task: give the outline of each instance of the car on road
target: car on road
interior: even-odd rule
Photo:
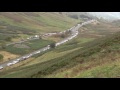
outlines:
[[[48,46],[47,49],[50,49],[50,46]]]
[[[28,55],[31,57],[33,54]]]
[[[0,65],[0,70],[3,69],[2,65],[1,67]]]
[[[10,66],[14,63],[8,63],[7,66]]]
[[[13,64],[15,64],[19,62],[20,61],[13,61],[12,65]]]
[[[24,60],[28,59],[26,57],[22,57],[21,61]]]
[[[46,48],[44,48],[43,51],[46,51]]]
[[[26,59],[30,57],[29,55],[25,57],[27,58]]]
[[[40,51],[36,52],[38,53],[42,52]]]
[[[25,57],[22,58],[25,59],[26,59],[26,55]]]
[[[20,61],[20,58],[18,58],[17,61]]]
[[[49,44],[48,46],[50,46]]]

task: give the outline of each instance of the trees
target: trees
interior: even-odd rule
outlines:
[[[65,34],[61,34],[61,38],[65,38]]]
[[[1,46],[2,49],[6,49],[6,46],[4,45]]]
[[[50,46],[51,48],[55,48],[55,43],[51,43]]]

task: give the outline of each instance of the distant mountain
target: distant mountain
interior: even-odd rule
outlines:
[[[78,17],[82,16],[86,16],[90,18],[95,18],[107,20],[109,21],[114,20],[120,19],[120,12],[69,12],[68,15],[77,15]]]
[[[120,19],[120,12],[87,12],[87,13],[100,19],[103,18],[101,19],[110,20],[115,20]]]
[[[82,20],[87,19],[93,19],[95,17],[86,12],[69,12],[66,14],[70,17],[77,19],[82,19],[80,20],[84,19]]]

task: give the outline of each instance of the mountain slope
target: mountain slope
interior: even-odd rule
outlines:
[[[63,31],[70,28],[75,25],[79,22],[80,22],[80,20],[74,19],[69,17],[63,13],[64,14],[60,14],[57,12],[0,12],[0,45],[1,45],[7,42],[7,43],[13,41],[20,41],[22,37],[23,38],[26,38],[32,36],[30,35],[42,34],[52,32],[56,32]]]
[[[70,18],[63,14],[60,14],[56,12],[51,12],[53,13],[49,12],[0,12],[0,22],[1,24],[5,24],[19,27],[20,28],[24,28],[32,30],[32,29],[42,32],[50,31],[49,32],[53,31],[57,31],[64,30],[69,28],[75,24],[77,20],[73,19]]]
[[[34,77],[32,78],[39,77],[118,77],[120,73],[119,71],[120,69],[119,65],[120,61],[119,55],[120,53],[120,32],[112,35],[108,34],[109,35],[103,38],[99,38],[94,40],[95,37],[100,37],[95,35],[96,36],[89,36],[87,32],[86,33],[82,36],[81,37],[82,34],[81,33],[78,37],[73,40],[61,46],[54,49],[43,55],[39,55],[34,58],[32,59],[34,60],[30,60],[27,62],[27,65],[21,65],[20,67],[16,68],[16,67],[10,70],[0,73],[0,77]],[[101,29],[100,27],[99,27],[97,31],[101,33],[104,30],[102,29],[107,29],[109,27]],[[88,28],[90,31],[89,30],[89,34],[91,35],[90,32],[93,33],[93,31],[96,31],[96,28],[95,30],[90,30],[90,25]],[[89,38],[82,38],[85,37],[85,35]],[[88,26],[85,26],[85,27],[81,29],[84,29]],[[97,26],[100,26],[99,23]],[[53,58],[52,56],[53,54]],[[48,59],[47,57],[48,55]]]
[[[77,23],[81,21],[79,20],[68,17],[66,14],[62,13],[62,14],[58,12],[0,12],[0,52],[2,52],[1,55],[3,55],[5,59],[2,61],[10,61],[8,60],[12,59],[16,57],[11,58],[10,56],[13,55],[17,56],[17,54],[22,55],[31,52],[40,48],[41,48],[42,45],[43,47],[49,43],[54,41],[54,40],[58,41],[56,40],[62,39],[58,37],[42,38],[42,40],[35,40],[30,42],[22,43],[21,45],[19,44],[15,44],[15,42],[17,42],[25,40],[30,37],[37,34],[38,35],[44,34],[45,33],[54,32],[58,32],[66,30],[72,27],[77,24]],[[7,46],[6,45],[11,43],[13,42],[14,44]],[[22,46],[27,46],[27,48],[26,48]],[[1,64],[3,62],[1,61],[0,61]],[[6,53],[5,55],[4,52]],[[6,56],[7,53],[8,55]]]
[[[110,20],[108,21],[120,19],[120,13],[118,12],[88,12],[89,14],[96,17],[100,19],[101,18],[105,19],[106,20]]]
[[[64,68],[57,69],[56,71],[49,75],[47,73],[45,74],[45,72],[49,71],[50,69],[43,70],[44,74],[43,75],[47,75],[44,77],[118,77],[120,74],[120,70],[119,72],[120,66],[119,68],[120,62],[120,32],[118,33],[107,38],[108,39],[103,39],[99,40],[99,42],[92,41],[91,44],[88,45],[81,49],[75,51],[70,54],[68,54],[64,60],[64,62],[59,63],[53,66],[55,67],[51,68],[53,69],[57,68],[63,65]],[[36,74],[32,77],[40,77],[40,76],[42,72],[40,72]],[[72,57],[67,57],[70,56]]]
[[[118,33],[112,36],[107,38],[108,39],[103,39],[99,42],[92,41],[89,45],[81,49],[76,50],[68,54],[63,56],[64,57],[59,57],[57,58],[46,62],[40,63],[33,65],[25,67],[23,67],[16,69],[11,73],[6,74],[4,72],[0,74],[0,75],[3,74],[2,77],[117,77],[120,73],[120,72],[113,74],[114,70],[119,70],[120,66],[119,68],[120,59],[119,55],[120,51],[120,33]],[[111,69],[115,67],[117,68],[115,69]],[[102,71],[97,71],[98,69]],[[93,71],[94,69],[94,74],[92,73]],[[100,73],[101,73],[101,75],[97,74]],[[90,47],[93,46],[95,47]],[[113,55],[114,53],[114,57]],[[26,71],[27,69],[27,73]],[[96,43],[93,43],[94,42]],[[67,58],[64,58],[65,57]],[[111,72],[113,73],[110,73]],[[107,74],[108,73],[110,74]]]

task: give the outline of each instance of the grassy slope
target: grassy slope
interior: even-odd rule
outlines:
[[[64,15],[59,14],[56,12],[31,12],[33,13],[29,12],[1,12],[0,15],[0,44],[4,42],[2,41],[8,42],[4,40],[9,37],[13,38],[12,39],[12,41],[16,41],[21,39],[22,38],[26,37],[27,34],[27,38],[29,35],[39,34],[42,34],[48,32],[46,33],[50,32],[63,31],[70,28],[75,25],[76,25],[77,22],[79,22],[79,20],[73,19],[63,14]]]
[[[67,43],[61,46],[56,48],[56,49],[53,50],[48,52],[49,53],[45,53],[45,54],[41,56],[41,54],[39,57],[39,55],[31,61],[27,63],[25,64],[27,65],[22,65],[21,69],[22,68],[25,68],[23,71],[25,70],[26,71],[26,66],[29,67],[34,67],[35,69],[36,65],[37,64],[38,64],[38,68],[36,68],[35,72],[33,68],[33,71],[32,69],[27,70],[29,72],[29,70],[32,72],[29,73],[25,73],[28,75],[27,77],[32,74],[36,72],[36,70],[39,71],[41,67],[42,68],[45,67],[45,69],[47,65],[48,66],[54,63],[54,61],[56,61],[57,63],[58,59],[57,61],[55,60],[53,59],[57,59],[61,57],[64,57],[64,55],[68,55],[67,54],[77,50],[82,47],[77,46],[79,47],[74,47],[75,43],[74,45],[74,42],[72,48],[70,44],[72,43],[70,42]],[[85,42],[84,39],[80,38],[82,39],[78,40],[82,42],[78,42],[80,43],[81,43],[81,44]],[[42,63],[47,62],[48,62],[49,64],[49,60],[51,64],[45,65]],[[14,77],[21,77],[21,74],[20,76],[18,75]],[[89,40],[87,37],[86,40],[88,39],[88,41],[90,41],[90,37]],[[93,40],[92,37],[91,40]],[[77,38],[75,39],[77,40]],[[75,41],[77,42],[79,41],[77,41]]]
[[[88,35],[87,31],[83,33],[81,33],[78,37],[72,41],[65,44],[61,46],[56,48],[56,49],[45,54],[40,57],[38,57],[26,65],[24,65],[21,67],[12,69],[4,72],[0,74],[0,77],[117,77],[119,74],[119,72],[116,72],[115,71],[115,70],[119,70],[119,62],[120,38],[120,33],[117,34],[107,38],[108,39],[98,39],[94,41],[93,41],[96,36],[94,35]],[[89,28],[90,30],[90,27],[84,27],[83,29]],[[95,32],[97,31],[95,30],[91,30],[89,31]],[[51,55],[55,55],[55,57],[54,59]],[[71,50],[73,49],[72,53],[68,51]],[[46,57],[45,59],[45,56],[49,56],[50,55],[50,57],[48,58]],[[104,28],[99,28],[99,30],[102,30]],[[85,43],[85,41],[90,41],[87,43]],[[66,49],[68,52],[70,53],[66,53]],[[63,55],[60,55],[60,53],[63,53]],[[80,37],[83,35],[85,37]],[[77,47],[83,47],[81,48],[77,49],[79,48]],[[101,73],[102,73],[100,76],[98,75]],[[114,71],[115,72],[115,73],[113,76]],[[112,63],[115,62],[116,64]],[[108,30],[107,27],[106,30]],[[95,25],[98,26],[100,25]],[[64,54],[65,51],[65,56]],[[113,67],[115,66],[116,68]],[[112,73],[107,73],[110,72]],[[89,34],[91,34],[90,32]],[[100,34],[102,34],[101,32]],[[114,53],[114,57],[113,55]]]
[[[71,27],[77,23],[79,21],[68,17],[65,15],[58,14],[57,12],[31,12],[33,13],[29,12],[1,12],[0,15],[0,45],[7,44],[5,43],[10,43],[11,41],[5,41],[5,39],[11,37],[12,39],[12,41],[17,41],[21,40],[21,38],[26,38],[30,36],[28,35],[43,33],[49,32],[60,31],[65,30]],[[30,51],[30,50],[27,49],[15,48],[13,46],[9,46],[8,48],[7,46],[7,51],[11,52],[15,54],[24,54]],[[41,48],[37,46],[34,48],[33,47],[38,43],[34,44],[36,43],[29,45],[33,48],[31,49],[36,49]],[[53,40],[54,39],[58,40],[57,39],[53,37],[52,39],[47,42],[49,42]],[[48,40],[47,37],[46,40]],[[1,51],[3,50],[1,49],[0,49]],[[40,43],[39,44],[40,46]]]
[[[63,31],[70,28],[75,25],[76,25],[77,22],[79,22],[79,20],[73,19],[63,14],[64,15],[59,14],[55,12],[31,12],[33,13],[29,12],[1,12],[0,15],[0,44],[8,42],[9,41],[5,41],[6,38],[11,37],[12,39],[12,41],[16,41],[22,38],[25,38],[29,36],[30,35],[37,34],[41,33],[40,34],[48,32]]]
[[[23,12],[25,13],[21,12],[17,13],[18,12],[2,12],[4,13],[0,13],[0,21],[3,22],[3,21],[9,25],[20,27],[29,29],[32,30],[30,29],[36,30],[41,32],[45,32],[58,31],[65,30],[71,27],[76,24],[77,20],[73,19],[70,18],[65,15],[61,15],[57,13],[53,12],[54,13],[47,12],[43,13],[45,12],[32,12],[34,13],[27,12]]]
[[[120,33],[117,33],[117,34],[109,38],[97,43],[95,46],[96,47],[93,47],[82,53],[82,54],[75,57],[74,60],[78,61],[82,61],[78,64],[76,64],[76,66],[66,69],[67,68],[63,68],[54,73],[52,73],[52,74],[45,77],[82,77],[86,78],[91,77],[119,77],[120,75],[120,70],[119,72],[120,66],[119,68],[120,60]]]
[[[35,59],[33,60],[35,61],[29,61],[31,62],[26,64],[28,65],[23,65],[24,67],[27,66],[38,63],[51,60],[57,58],[57,57],[61,57],[66,54],[70,52],[70,51],[77,50],[74,48],[78,48],[76,49],[81,48],[79,45],[80,44],[90,41],[94,39],[93,37],[89,38],[91,37],[81,37],[81,33],[78,37],[79,38],[76,38],[71,41],[70,41],[67,43],[61,46],[56,48],[56,49],[45,54],[40,57],[39,57]],[[23,50],[25,50],[24,48]],[[17,51],[19,51],[18,49]]]
[[[53,41],[44,40],[40,39],[41,40],[37,39],[39,40],[30,41],[22,43],[24,45],[26,45],[30,48],[23,48],[15,47],[15,45],[11,45],[6,47],[4,50],[14,54],[23,55],[31,52],[39,49],[46,46],[51,43],[53,43]],[[19,45],[20,45],[20,44],[19,43]]]

